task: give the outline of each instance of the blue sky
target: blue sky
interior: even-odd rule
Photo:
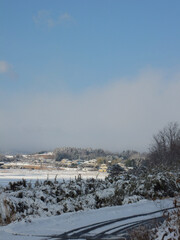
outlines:
[[[10,117],[9,112],[14,112],[13,118],[9,125],[15,136],[19,136],[12,121],[17,121],[20,127],[24,120],[19,118],[17,111],[22,112],[28,108],[34,97],[37,98],[31,107],[32,111],[41,102],[39,108],[46,105],[46,99],[52,99],[54,106],[60,106],[59,102],[68,102],[85,101],[84,96],[91,95],[86,107],[92,109],[96,107],[96,103],[92,104],[90,99],[97,95],[108,94],[115,84],[129,84],[129,90],[143,78],[148,85],[151,81],[155,92],[154,80],[148,76],[159,76],[156,82],[158,86],[158,92],[164,91],[168,92],[176,82],[175,90],[179,85],[180,51],[180,1],[154,0],[150,1],[138,0],[64,0],[25,0],[1,0],[0,8],[0,111],[5,124]],[[99,124],[94,122],[94,137],[89,141],[83,140],[77,143],[76,139],[85,137],[81,128],[73,137],[68,135],[68,130],[49,147],[51,148],[64,145],[103,147],[115,150],[122,148],[136,148],[141,149],[140,145],[144,140],[140,141],[138,145],[129,144],[122,145],[122,141],[115,147],[109,142],[103,143],[104,136],[95,144],[96,134]],[[21,140],[18,145],[14,144],[15,140],[11,141],[11,146],[7,146],[10,133],[4,126],[2,119],[0,132],[7,143],[1,144],[3,149],[34,149],[33,140],[22,146],[26,135],[22,133]],[[171,116],[157,121],[153,120],[146,137],[150,137],[150,132],[154,131],[163,124],[169,121],[180,121],[175,111]],[[128,88],[126,88],[125,98],[126,102],[123,106],[117,100],[117,109],[127,106],[132,113],[131,107],[127,98]],[[27,125],[25,129],[40,129],[44,120]],[[43,136],[37,133],[32,138],[39,136],[36,146],[40,148],[48,147],[48,140],[45,145],[37,144],[42,141]],[[57,112],[63,112],[66,117],[66,108],[51,112],[51,106],[49,106],[50,115],[55,118]],[[54,124],[54,131],[58,135],[59,128],[62,124],[60,119],[58,123]],[[113,123],[109,120],[102,130],[101,136]],[[116,110],[113,115],[120,121],[121,130],[120,110]],[[78,121],[81,126],[81,120],[84,112],[80,111]],[[48,132],[53,139],[49,125],[45,127]],[[114,136],[109,128],[109,135],[112,140]],[[76,127],[72,119],[68,125]],[[128,128],[133,124],[129,123],[121,128]],[[68,111],[73,111],[72,103]],[[59,95],[64,96],[63,100],[58,98]],[[37,111],[37,120],[41,117]],[[121,135],[121,131],[117,135],[117,139]],[[91,127],[88,121],[86,127]],[[164,112],[167,107],[163,104]],[[155,97],[153,91],[151,98]],[[92,110],[92,115],[97,114]],[[68,139],[63,142],[63,138]]]

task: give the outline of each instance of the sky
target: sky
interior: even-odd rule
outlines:
[[[158,0],[75,0],[0,0],[0,152],[24,151],[30,152],[34,151],[49,150],[63,146],[101,148],[112,151],[122,151],[128,149],[133,149],[139,151],[147,151],[151,143],[153,134],[155,134],[170,122],[180,122],[180,113],[179,109],[180,99],[180,8],[180,1]]]

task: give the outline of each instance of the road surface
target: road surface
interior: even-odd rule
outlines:
[[[168,208],[152,212],[151,213],[139,214],[127,217],[120,218],[106,221],[100,222],[71,230],[62,234],[49,236],[46,238],[44,238],[44,240],[48,240],[52,239],[56,240],[69,239],[79,239],[83,240],[97,239],[95,240],[102,239],[102,240],[109,239],[128,239],[128,232],[139,226],[144,225],[148,228],[152,228],[154,226],[159,222],[161,222],[164,220],[163,213],[165,211],[170,210],[175,208],[173,207],[169,208]],[[139,219],[143,218],[143,220]]]

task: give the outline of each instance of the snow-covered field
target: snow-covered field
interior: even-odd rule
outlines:
[[[66,170],[37,170],[17,169],[0,169],[0,185],[5,186],[11,181],[17,181],[22,179],[22,178],[27,180],[32,181],[32,183],[38,179],[41,180],[49,179],[53,179],[57,176],[57,180],[62,181],[63,179],[68,180],[73,179],[79,175],[80,174],[82,179],[93,178],[103,179],[109,174],[105,173],[100,173],[97,171],[80,171],[76,169],[68,168],[64,169]]]
[[[163,200],[158,200],[154,201],[146,200],[142,200],[136,203],[121,206],[109,207],[93,210],[88,210],[70,213],[63,214],[59,216],[55,216],[35,219],[32,218],[32,222],[24,222],[26,221],[16,222],[12,223],[6,226],[0,227],[0,239],[5,240],[23,240],[50,239],[44,237],[47,236],[64,233],[69,231],[73,229],[80,228],[93,224],[115,219],[123,218],[140,214],[149,213],[171,207],[173,206],[173,199],[165,199]],[[103,231],[116,227],[115,231],[116,230],[122,228],[124,224],[130,224],[136,221],[138,221],[152,218],[162,216],[162,212],[158,212],[151,215],[135,217],[131,217],[130,219],[126,219],[106,225],[105,226],[96,228],[88,233],[92,236],[100,233]],[[113,234],[113,230],[109,230],[109,233]],[[78,239],[87,239],[82,237]],[[78,231],[75,232],[78,233]]]

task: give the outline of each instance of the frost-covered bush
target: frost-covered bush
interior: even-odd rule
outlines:
[[[1,193],[0,202],[0,225],[8,224],[9,223],[15,220],[16,220],[16,214],[14,206],[14,203],[3,193]]]
[[[160,172],[158,173],[151,173],[144,175],[144,174],[136,176],[132,174],[127,173],[117,179],[117,177],[114,183],[118,189],[119,188],[122,193],[123,191],[125,196],[131,196],[136,195],[141,196],[145,198],[151,199],[155,198],[168,197],[166,196],[172,197],[178,194],[180,190],[180,177],[179,173],[173,172]]]
[[[109,177],[115,177],[119,175],[124,171],[125,171],[124,168],[122,168],[119,164],[115,164],[111,166],[109,175],[111,176]]]

